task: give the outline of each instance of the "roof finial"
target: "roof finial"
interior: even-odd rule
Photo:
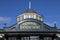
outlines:
[[[56,28],[56,20],[54,23],[54,27]]]
[[[6,20],[4,20],[4,27],[6,27]]]
[[[31,9],[31,1],[29,1],[29,9]]]

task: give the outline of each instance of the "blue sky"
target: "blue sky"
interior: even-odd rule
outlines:
[[[32,9],[43,15],[44,15],[44,22],[49,25],[53,27],[54,22],[56,21],[58,29],[59,27],[60,29],[60,0],[4,0],[0,0],[0,28],[3,28],[4,24],[3,26],[4,20],[7,20],[7,27],[8,27],[14,24],[15,22],[16,24],[16,16],[18,15],[27,9],[30,9],[28,8],[29,6],[28,5],[29,1],[31,1],[32,7]]]

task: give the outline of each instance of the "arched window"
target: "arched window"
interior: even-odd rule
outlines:
[[[40,25],[34,22],[27,22],[20,24],[20,29],[24,30],[24,29],[28,30],[26,29],[30,30],[28,29],[32,30],[31,29],[35,30],[39,30],[40,29]]]

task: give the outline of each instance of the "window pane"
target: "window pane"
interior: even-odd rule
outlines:
[[[36,15],[34,15],[34,19],[36,19]]]
[[[39,40],[39,36],[31,36],[29,37],[21,37],[21,40]]]
[[[29,18],[31,18],[31,15],[29,15]]]
[[[18,19],[17,17],[17,21],[20,21],[19,17]]]
[[[39,40],[39,36],[30,36],[30,40]]]

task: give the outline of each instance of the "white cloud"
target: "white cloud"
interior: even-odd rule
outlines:
[[[52,26],[52,23],[44,22],[46,24],[50,26]]]
[[[7,23],[11,21],[11,18],[9,17],[0,17],[0,22],[6,22]]]

